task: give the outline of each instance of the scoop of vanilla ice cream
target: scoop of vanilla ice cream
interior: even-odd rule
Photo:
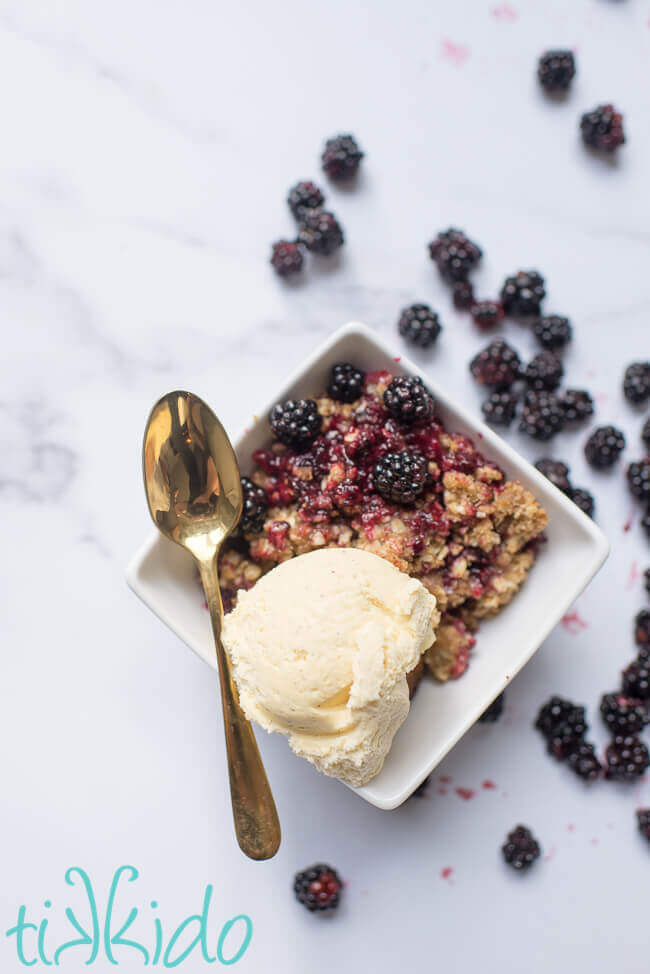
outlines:
[[[380,771],[395,734],[410,710],[406,675],[433,643],[439,618],[435,598],[421,584],[375,554],[355,549],[332,548],[314,551],[285,561],[263,576],[250,591],[240,591],[235,609],[224,619],[223,642],[230,657],[244,713],[270,732],[285,733],[293,750],[315,764],[321,771],[360,787]]]

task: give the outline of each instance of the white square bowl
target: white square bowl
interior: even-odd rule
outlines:
[[[548,544],[543,546],[530,576],[512,602],[495,618],[482,624],[469,668],[461,679],[438,685],[426,678],[420,684],[407,720],[397,734],[382,770],[369,784],[354,791],[377,808],[392,809],[404,802],[528,661],[607,558],[609,542],[594,522],[486,425],[470,416],[412,363],[396,356],[365,326],[351,322],[332,335],[278,391],[273,401],[260,408],[248,429],[233,441],[243,473],[251,473],[251,452],[269,442],[268,413],[275,402],[294,397],[313,397],[325,389],[330,368],[337,361],[351,361],[367,371],[385,368],[395,373],[420,374],[432,393],[445,428],[465,434],[480,443],[480,451],[504,470],[509,479],[517,479],[530,489],[549,514]],[[155,534],[133,558],[126,573],[130,587],[181,639],[214,669],[216,663],[210,626],[191,557],[183,549]]]

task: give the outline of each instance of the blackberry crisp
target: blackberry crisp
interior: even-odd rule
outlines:
[[[539,858],[541,852],[539,844],[529,829],[523,825],[519,825],[513,831],[508,834],[507,839],[501,849],[506,862],[516,870],[526,870]]]
[[[585,446],[585,455],[587,460],[592,467],[599,469],[609,468],[617,461],[625,446],[625,437],[621,431],[612,426],[604,426],[595,430],[588,439]]]
[[[496,339],[474,357],[470,363],[470,370],[474,378],[481,384],[502,390],[510,387],[517,381],[521,374],[522,364],[518,353],[502,339]]]
[[[466,280],[469,273],[480,261],[482,254],[481,249],[466,236],[464,232],[454,228],[439,233],[436,237],[428,246],[430,257],[435,262],[442,277],[451,282]]]
[[[434,409],[434,401],[425,387],[421,378],[414,376],[399,376],[392,379],[384,392],[383,401],[390,415],[405,425],[427,422],[433,417]]]
[[[426,349],[435,343],[441,331],[441,326],[438,315],[426,304],[415,304],[402,310],[398,323],[398,331],[403,338],[412,344]]]
[[[501,302],[506,313],[523,317],[535,315],[539,315],[541,303],[545,295],[544,279],[536,270],[520,271],[506,279],[501,291]]]
[[[535,321],[532,328],[534,336],[543,347],[550,350],[556,350],[564,347],[572,340],[572,329],[568,318],[557,315],[539,316]]]

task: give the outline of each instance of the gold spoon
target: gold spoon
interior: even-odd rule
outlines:
[[[251,725],[242,712],[227,655],[221,641],[223,609],[218,579],[217,559],[221,544],[237,525],[242,512],[242,493],[239,469],[233,448],[219,420],[201,399],[187,392],[174,391],[161,398],[153,408],[146,427],[143,446],[143,468],[146,494],[152,519],[162,534],[190,551],[197,563],[212,623],[220,681],[234,823],[238,842],[243,852],[253,860],[270,859],[280,847],[281,832],[276,808]]]

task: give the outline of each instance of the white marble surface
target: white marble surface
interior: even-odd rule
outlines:
[[[399,308],[415,298],[438,307],[446,325],[438,350],[422,360],[434,376],[478,408],[480,398],[465,373],[468,356],[482,344],[466,318],[456,314],[424,251],[432,232],[451,223],[465,227],[486,249],[477,288],[487,296],[518,266],[538,266],[548,278],[548,309],[571,315],[577,338],[566,358],[569,382],[598,393],[598,420],[619,423],[629,435],[628,460],[638,454],[641,419],[623,402],[619,382],[625,363],[650,353],[650,197],[648,193],[650,9],[639,0],[513,0],[511,7],[481,0],[390,3],[206,2],[0,0],[0,306],[2,317],[0,494],[3,501],[1,739],[2,769],[0,919],[5,932],[23,902],[40,917],[50,896],[54,942],[64,934],[64,869],[84,865],[104,899],[114,868],[132,862],[142,873],[131,899],[146,913],[155,896],[166,930],[200,907],[205,883],[215,884],[211,930],[240,911],[251,915],[255,934],[240,970],[425,970],[435,965],[456,971],[647,970],[647,895],[650,854],[635,831],[634,808],[650,801],[649,783],[628,789],[600,783],[589,790],[548,759],[530,721],[537,706],[553,691],[587,702],[599,746],[606,740],[594,708],[632,654],[631,619],[645,598],[634,571],[650,564],[649,546],[638,527],[622,531],[632,507],[620,475],[590,476],[580,455],[584,434],[559,437],[553,452],[572,461],[576,483],[592,484],[614,552],[576,608],[588,627],[574,635],[560,626],[510,690],[506,720],[475,729],[445,761],[427,798],[383,814],[291,756],[280,739],[261,740],[285,831],[281,853],[269,864],[246,862],[233,844],[217,696],[210,671],[138,604],[123,583],[123,565],[149,529],[140,479],[140,436],[151,401],[172,386],[188,387],[209,398],[233,430],[314,344],[346,319],[361,319],[392,337]],[[285,287],[267,267],[269,242],[292,229],[283,196],[294,179],[319,175],[316,156],[325,135],[354,130],[368,153],[355,191],[330,190],[330,203],[345,225],[348,243],[340,259],[313,267],[303,284]],[[324,857],[350,881],[337,919],[319,924],[291,900],[293,870]],[[623,108],[629,141],[612,165],[586,155],[576,137],[578,114],[606,99]],[[575,46],[580,74],[565,104],[546,103],[534,82],[534,61],[544,46]],[[501,836],[521,819],[537,831],[547,857],[528,878],[509,874],[498,858]],[[10,940],[0,937],[1,970],[21,970]],[[508,335],[526,355],[533,350],[528,336],[511,323]],[[122,965],[134,971],[142,961],[122,947]],[[69,953],[67,969],[81,970],[85,953]],[[477,789],[474,801],[460,800],[455,786]],[[192,955],[182,969],[198,972],[207,966]],[[454,778],[446,795],[438,794],[440,774]],[[539,451],[512,436],[532,459]]]

